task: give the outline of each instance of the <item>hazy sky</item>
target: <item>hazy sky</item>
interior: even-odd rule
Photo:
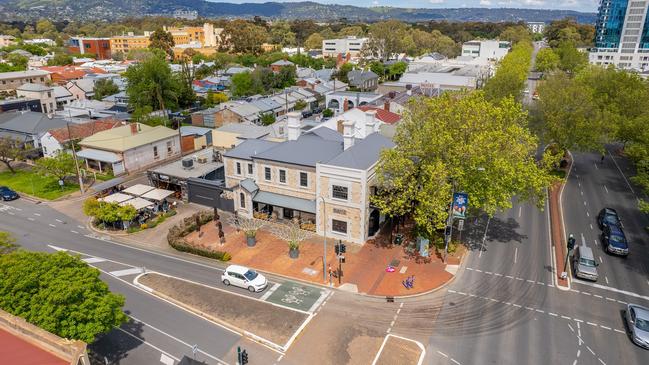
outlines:
[[[448,8],[471,7],[481,7],[500,8],[504,7],[525,8],[554,9],[565,9],[590,12],[596,12],[599,0],[310,0],[322,3],[333,3],[360,6],[388,6],[414,8]],[[304,1],[302,0],[210,0],[212,1],[235,2],[233,3],[251,2],[260,3],[270,1],[286,2],[289,1]]]

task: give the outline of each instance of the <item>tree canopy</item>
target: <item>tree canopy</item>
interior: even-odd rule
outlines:
[[[535,62],[535,69],[540,72],[549,72],[558,69],[560,63],[560,59],[559,55],[550,48],[544,48],[538,51]]]
[[[3,255],[8,254],[15,251],[18,247],[19,246],[15,244],[15,239],[9,232],[1,231],[0,232],[0,255]]]
[[[503,58],[498,67],[495,76],[488,80],[485,87],[485,94],[488,99],[496,101],[511,97],[519,99],[524,88],[530,66],[533,48],[529,42],[520,42],[513,46],[511,51]]]
[[[150,41],[149,48],[162,50],[166,54],[173,59],[173,47],[175,46],[175,42],[173,37],[171,33],[167,32],[160,28],[156,30],[150,35],[149,39]]]
[[[236,53],[250,53],[256,55],[261,54],[261,45],[266,41],[268,36],[265,28],[242,19],[238,19],[227,23],[224,28],[222,38],[223,39],[222,46],[223,50],[231,50]]]
[[[119,93],[119,87],[110,79],[100,79],[95,82],[94,87],[94,100],[101,100],[106,97],[112,95]]]
[[[483,210],[492,216],[496,211],[511,208],[511,199],[514,195],[540,203],[544,201],[545,189],[552,181],[551,173],[535,160],[535,154],[539,140],[526,128],[527,116],[520,105],[510,97],[493,103],[487,100],[483,91],[446,93],[438,98],[421,99],[410,104],[410,112],[398,126],[394,140],[397,147],[382,152],[377,174],[377,184],[380,191],[373,201],[383,213],[392,216],[410,214],[420,228],[432,235],[434,231],[444,227],[447,214],[446,207],[450,200],[452,188],[469,193],[470,207]]]
[[[108,287],[99,277],[100,271],[90,267],[79,258],[60,252],[54,254],[35,252],[18,251],[0,257],[0,308],[12,314],[23,318],[33,324],[64,338],[75,339],[92,343],[99,334],[105,333],[127,321],[127,316],[121,311],[125,301],[122,296],[111,293]]]
[[[54,177],[58,180],[65,182],[66,177],[76,174],[76,168],[74,159],[72,155],[66,152],[61,151],[52,157],[46,157],[38,159],[35,163],[36,171],[43,176],[50,176]]]
[[[162,58],[157,55],[153,54],[143,60],[143,61],[128,68],[124,75],[127,81],[127,86],[126,91],[129,98],[129,103],[135,108],[143,108],[147,106],[154,110],[169,109],[173,109],[177,107],[178,103],[178,98],[179,84],[172,74],[169,64]]]
[[[20,158],[23,152],[20,141],[9,136],[0,136],[0,162],[3,162],[8,169],[14,174],[15,171],[11,163]]]

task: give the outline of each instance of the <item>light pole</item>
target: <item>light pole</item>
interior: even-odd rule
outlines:
[[[326,215],[326,207],[325,200],[323,196],[320,196],[317,198],[322,200],[323,212],[323,221],[324,219],[323,230],[324,241],[323,250],[323,281],[326,285],[327,281],[327,276],[326,255],[327,249],[326,240],[326,228],[327,224]]]

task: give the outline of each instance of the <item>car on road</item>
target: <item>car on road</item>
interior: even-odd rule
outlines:
[[[602,229],[606,226],[611,225],[622,227],[622,223],[616,210],[611,208],[603,208],[599,213],[597,219],[598,224],[600,229]]]
[[[0,186],[0,198],[4,201],[9,201],[18,199],[20,197],[18,193],[8,187],[4,186]]]
[[[534,100],[538,100],[540,99],[538,91],[535,90],[532,96],[533,101]]]
[[[522,92],[525,94],[529,94],[530,92],[530,90],[528,89],[526,89]]]
[[[225,270],[221,277],[222,282],[227,286],[232,285],[247,289],[251,292],[256,292],[263,291],[268,285],[266,278],[262,275],[253,270],[243,266],[237,265],[230,265]]]
[[[598,265],[594,257],[592,249],[586,246],[577,246],[573,255],[573,266],[574,272],[576,277],[588,280],[597,281],[598,277],[597,267]]]
[[[619,226],[613,225],[606,225],[603,229],[601,240],[603,245],[607,252],[614,254],[626,256],[629,252],[627,239],[623,231]]]
[[[649,308],[644,307],[636,304],[627,304],[626,317],[627,322],[633,342],[637,345],[649,350]]]

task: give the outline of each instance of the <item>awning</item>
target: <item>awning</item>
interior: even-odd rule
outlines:
[[[174,194],[174,192],[169,190],[163,189],[154,189],[142,195],[141,197],[147,199],[158,201],[160,201],[173,194]]]
[[[141,184],[137,184],[123,190],[122,192],[133,196],[141,196],[150,191],[154,190],[156,188],[154,187],[149,185]]]
[[[132,205],[138,211],[144,208],[149,207],[154,205],[154,203],[148,200],[136,197],[126,201],[119,203],[120,206]]]
[[[83,149],[77,152],[77,156],[82,158],[104,162],[109,163],[114,163],[122,161],[122,158],[118,154],[111,152],[101,150],[93,149]]]
[[[109,203],[119,203],[132,199],[133,197],[129,195],[123,194],[118,192],[102,198],[100,198],[97,200]]]
[[[315,200],[309,200],[263,191],[259,191],[253,198],[253,202],[257,202],[277,206],[296,210],[316,214],[316,204]]]
[[[119,177],[106,181],[93,185],[89,188],[96,192],[100,192],[104,190],[109,189],[118,185],[122,183],[126,180],[124,177]]]

